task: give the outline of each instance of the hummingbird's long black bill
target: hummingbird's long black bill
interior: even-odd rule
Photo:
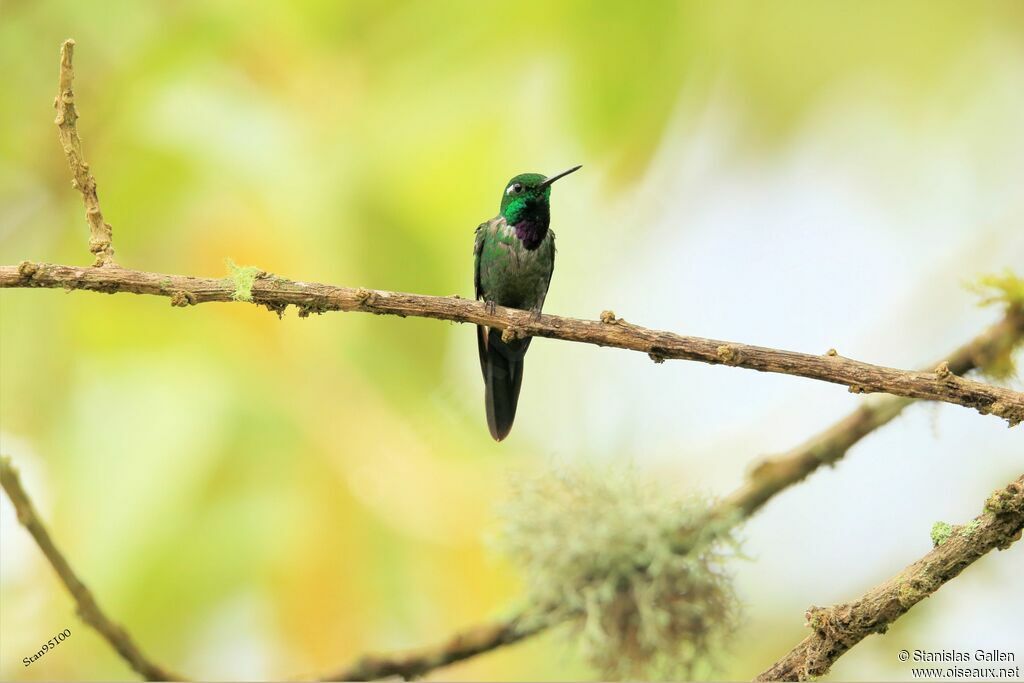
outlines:
[[[541,188],[546,187],[552,184],[557,180],[570,174],[582,168],[582,165],[578,165],[567,170],[553,176],[547,178],[539,184]]]

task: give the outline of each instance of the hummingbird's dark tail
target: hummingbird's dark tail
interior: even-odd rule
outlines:
[[[488,427],[493,438],[497,441],[501,441],[509,434],[514,421],[523,375],[524,357],[530,342],[529,338],[511,341],[506,343],[501,340],[501,331],[478,325],[477,331],[481,368],[485,383],[485,402]]]

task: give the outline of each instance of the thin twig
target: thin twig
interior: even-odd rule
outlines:
[[[585,320],[549,315],[536,316],[528,311],[499,307],[491,314],[483,303],[456,297],[444,297],[343,287],[290,280],[260,271],[250,286],[229,279],[199,278],[118,268],[91,268],[27,262],[0,267],[0,288],[43,287],[111,293],[127,292],[169,297],[174,305],[245,300],[265,306],[281,315],[288,305],[298,306],[300,316],[329,311],[359,311],[390,315],[421,317],[486,325],[524,336],[537,336],[639,351],[661,360],[679,359],[736,366],[761,371],[799,376],[848,386],[853,393],[882,392],[909,398],[941,401],[973,408],[984,414],[995,414],[1013,426],[1024,420],[1024,393],[962,378],[945,362],[931,371],[905,371],[857,361],[831,353],[815,355],[652,330],[625,322],[606,311],[601,320]]]
[[[1024,527],[1024,474],[1003,489],[997,490],[987,501],[983,513],[970,522],[955,528],[950,536],[940,542],[925,556],[885,582],[871,589],[855,601],[826,608],[811,607],[806,614],[807,624],[814,631],[786,655],[757,677],[757,681],[781,681],[802,680],[825,675],[838,658],[870,634],[885,632],[892,623],[922,600],[928,597],[968,566],[993,549],[1004,550],[1020,538]]]
[[[897,397],[885,397],[864,404],[802,445],[782,455],[765,458],[751,470],[745,482],[735,491],[712,507],[700,523],[689,526],[690,530],[676,539],[675,550],[680,553],[689,552],[702,543],[710,542],[722,531],[731,527],[756,513],[773,497],[801,481],[822,466],[833,466],[862,438],[896,418],[913,400]],[[527,621],[525,612],[501,622],[467,629],[462,632],[490,636],[489,640],[477,638],[475,648],[469,651],[452,646],[459,642],[459,635],[436,645],[405,653],[367,657],[347,668],[328,676],[326,680],[358,680],[396,676],[411,678],[421,676],[434,668],[454,663],[517,642],[504,638],[505,628]],[[948,362],[951,373],[964,374],[986,366],[1010,353],[1024,338],[1024,310],[1011,307],[1002,320],[950,354]],[[522,637],[538,633],[556,624],[533,619],[536,629]],[[366,659],[373,663],[373,669],[361,666]]]
[[[54,543],[39,517],[35,508],[21,484],[17,471],[11,464],[8,456],[0,456],[0,483],[14,506],[19,521],[30,533],[77,605],[77,610],[81,619],[97,631],[117,652],[131,668],[147,680],[156,681],[172,681],[184,679],[149,660],[140,650],[126,631],[108,618],[100,608],[91,592],[76,575],[63,555]]]
[[[96,182],[84,157],[80,138],[77,129],[78,114],[75,106],[73,86],[74,73],[72,60],[75,41],[68,38],[61,46],[59,89],[54,104],[57,114],[55,121],[61,143],[73,177],[72,184],[82,195],[90,228],[89,249],[95,256],[95,266],[115,266],[111,226],[105,222],[101,212],[97,193]]]
[[[913,401],[902,397],[889,396],[870,402],[866,402],[837,422],[799,446],[783,454],[762,458],[749,472],[745,483],[716,506],[722,516],[729,514],[730,509],[740,510],[743,517],[749,517],[775,495],[804,479],[823,465],[834,465],[861,439],[897,417]],[[991,326],[972,340],[953,351],[946,362],[950,373],[960,376],[991,365],[993,361],[1008,356],[1024,339],[1024,309],[1012,305],[1001,320]]]
[[[473,627],[457,633],[439,646],[425,648],[396,655],[366,655],[349,667],[325,676],[322,681],[364,681],[395,677],[407,680],[417,678],[433,670],[527,638],[546,628],[541,621],[534,620],[524,625],[524,615],[517,615],[506,619]]]

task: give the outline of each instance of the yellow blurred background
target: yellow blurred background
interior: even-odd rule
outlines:
[[[0,0],[0,262],[88,263],[87,228],[53,126],[59,44],[75,37],[79,127],[122,266],[219,278],[226,258],[296,279],[434,294],[472,296],[472,229],[496,213],[504,183],[515,173],[585,167],[556,187],[552,210],[559,251],[547,312],[593,318],[606,308],[638,324],[709,336],[911,367],[931,362],[980,331],[999,312],[978,307],[962,283],[1024,262],[1024,3],[468,2],[69,2]],[[679,362],[656,365],[640,354],[538,340],[531,349],[516,427],[501,445],[487,436],[473,330],[469,326],[355,314],[283,318],[253,306],[217,304],[174,310],[163,299],[7,289],[0,294],[0,449],[12,457],[59,545],[106,609],[157,662],[200,679],[315,677],[364,653],[425,644],[517,606],[524,586],[485,542],[510,471],[538,471],[552,462],[628,460],[685,490],[727,493],[757,456],[794,446],[864,400],[824,383]],[[1022,433],[960,408],[919,406],[851,451],[848,460],[780,497],[746,527],[748,561],[734,568],[747,615],[720,676],[748,679],[802,638],[805,607],[849,599],[927,552],[932,521],[965,521],[1022,467]],[[0,544],[0,679],[133,679],[112,650],[75,617],[73,605],[3,499]],[[1011,648],[1024,641],[1020,549],[986,558],[882,636],[870,639],[841,660],[833,676],[881,681],[910,675],[895,657],[899,648]],[[580,679],[595,675],[557,632],[435,673],[445,679]],[[73,636],[28,668],[20,661],[65,627]]]

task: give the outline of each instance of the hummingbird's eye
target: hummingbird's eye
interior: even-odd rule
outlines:
[[[508,187],[507,192],[508,195],[519,194],[523,189],[522,184],[518,183],[514,183]]]

